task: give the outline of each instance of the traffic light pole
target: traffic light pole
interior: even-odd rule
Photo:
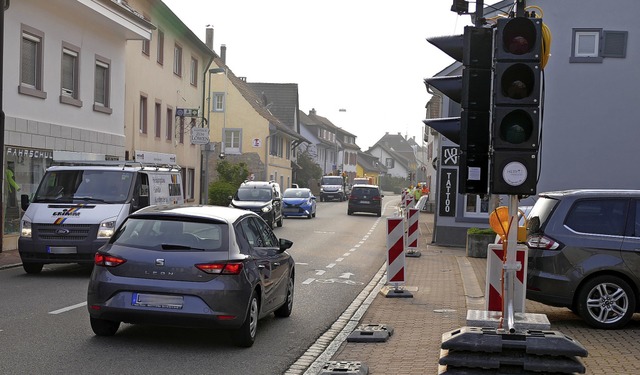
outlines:
[[[515,292],[515,284],[516,272],[520,270],[523,265],[518,262],[516,257],[517,249],[518,217],[518,196],[512,195],[510,198],[508,207],[510,219],[509,229],[506,242],[506,261],[503,265],[504,273],[504,289],[503,308],[502,312],[503,320],[506,320],[507,331],[510,333],[516,333],[515,324],[514,298]]]

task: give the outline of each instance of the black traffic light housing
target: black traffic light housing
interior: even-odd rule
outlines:
[[[540,138],[542,27],[542,18],[516,17],[497,20],[494,44],[493,102],[491,128],[492,152],[491,157],[490,190],[491,194],[526,195],[536,195],[538,168],[538,157]]]
[[[491,77],[493,46],[493,30],[489,28],[466,26],[462,35],[428,38],[429,42],[463,64],[462,75],[427,78],[425,84],[434,88],[462,106],[461,117],[429,119],[423,122],[460,146],[459,170],[460,174],[458,192],[462,194],[470,193],[483,195],[488,192],[489,150],[490,139]]]

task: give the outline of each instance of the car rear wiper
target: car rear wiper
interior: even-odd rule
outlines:
[[[205,251],[205,249],[200,248],[196,248],[189,246],[175,244],[171,244],[163,243],[161,246],[163,250],[196,250]]]

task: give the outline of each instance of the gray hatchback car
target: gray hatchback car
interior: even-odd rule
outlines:
[[[527,298],[549,305],[569,308],[584,319],[591,326],[604,329],[622,328],[639,308],[640,286],[640,190],[568,190],[540,194],[528,217],[528,259]]]
[[[279,317],[287,317],[292,313],[294,288],[294,261],[286,250],[292,246],[292,241],[277,238],[268,224],[256,214],[249,211],[217,206],[193,206],[163,207],[153,206],[136,212],[130,215],[117,230],[108,243],[95,254],[95,264],[88,287],[88,308],[91,326],[97,336],[110,336],[116,333],[121,323],[164,325],[200,328],[220,328],[236,330],[235,337],[238,345],[247,347],[254,343],[258,320],[272,312]]]

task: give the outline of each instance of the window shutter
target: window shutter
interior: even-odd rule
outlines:
[[[626,49],[628,33],[627,31],[611,31],[603,30],[603,39],[601,55],[602,57],[625,58],[626,56]]]

